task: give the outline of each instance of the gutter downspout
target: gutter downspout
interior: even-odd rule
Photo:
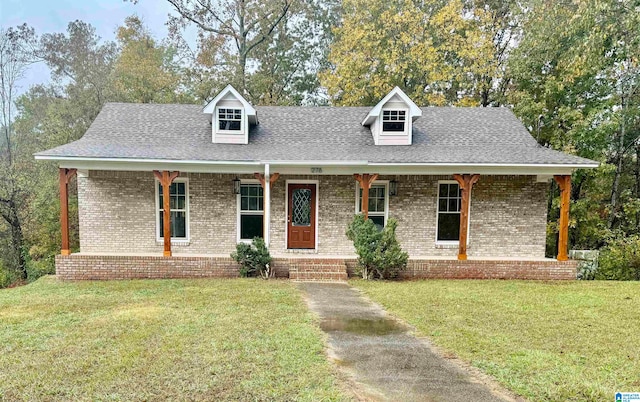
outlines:
[[[264,185],[263,189],[264,193],[264,205],[263,220],[264,218],[263,227],[265,245],[270,249],[270,203],[271,205],[270,192],[271,187],[270,180],[270,165],[266,162],[264,169]]]

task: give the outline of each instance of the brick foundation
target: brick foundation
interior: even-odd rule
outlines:
[[[68,280],[102,280],[147,278],[152,279],[171,278],[235,277],[239,277],[239,267],[231,258],[189,257],[135,256],[89,255],[73,254],[69,256],[56,255],[56,276],[61,279]]]
[[[64,280],[88,280],[184,278],[223,277],[239,277],[239,267],[230,257],[206,257],[184,256],[164,257],[160,256],[102,255],[74,254],[68,256],[57,255],[56,260],[56,276]],[[576,278],[577,261],[560,262],[553,260],[474,260],[460,261],[453,259],[422,259],[410,260],[406,271],[401,273],[400,279],[521,279],[544,280],[570,280]],[[356,259],[326,258],[310,258],[274,258],[272,264],[276,273],[276,277],[302,281],[327,281],[346,280],[347,276],[355,276]]]
[[[462,261],[454,260],[436,259],[434,260],[410,260],[406,271],[400,274],[400,279],[517,279],[540,280],[576,280],[577,266],[577,261],[535,260],[470,260]]]

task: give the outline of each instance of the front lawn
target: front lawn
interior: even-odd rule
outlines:
[[[514,281],[465,281],[431,280],[410,282],[390,282],[352,281],[353,285],[362,290],[372,299],[387,308],[389,312],[415,326],[419,334],[427,336],[433,343],[469,362],[494,377],[509,389],[532,400],[577,401],[614,400],[615,391],[640,391],[640,282],[557,282],[553,283]]]
[[[252,280],[157,280],[62,283],[49,276],[27,286],[0,291],[0,400],[335,400],[344,399],[333,371],[324,354],[322,336],[296,289],[289,282]]]

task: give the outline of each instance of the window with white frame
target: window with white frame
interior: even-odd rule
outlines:
[[[438,189],[437,222],[437,242],[459,242],[461,192],[458,183],[452,182],[439,182]]]
[[[369,190],[368,209],[368,218],[372,220],[380,230],[386,225],[386,221],[388,204],[388,193],[387,184],[373,184]],[[356,212],[358,213],[362,213],[362,188],[358,187],[358,192]]]
[[[242,109],[226,108],[218,108],[218,126],[219,130],[230,131],[240,131],[242,126]]]
[[[242,183],[240,189],[240,193],[238,196],[238,239],[241,241],[249,241],[256,237],[263,237],[264,206],[263,189],[259,183],[252,183],[248,184]]]
[[[406,111],[402,110],[383,110],[383,116],[382,120],[383,128],[383,132],[405,132]]]
[[[169,192],[170,202],[171,240],[188,240],[188,181],[185,179],[177,179],[170,185]],[[156,211],[157,233],[157,238],[160,239],[164,238],[164,233],[163,192],[162,185],[156,180],[156,194],[157,206]]]

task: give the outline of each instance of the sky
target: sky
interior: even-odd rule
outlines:
[[[118,26],[122,24],[127,16],[134,14],[138,15],[145,23],[157,39],[162,39],[168,34],[165,24],[168,14],[171,10],[170,5],[164,0],[139,0],[137,4],[128,1],[118,0],[0,0],[0,28],[6,28],[26,23],[35,29],[37,34],[60,32],[66,32],[66,28],[69,22],[76,20],[82,20],[94,26],[98,35],[104,40],[113,40]],[[49,71],[43,63],[39,63],[30,68],[25,77],[19,84],[19,92],[24,92],[32,85],[49,81]]]

